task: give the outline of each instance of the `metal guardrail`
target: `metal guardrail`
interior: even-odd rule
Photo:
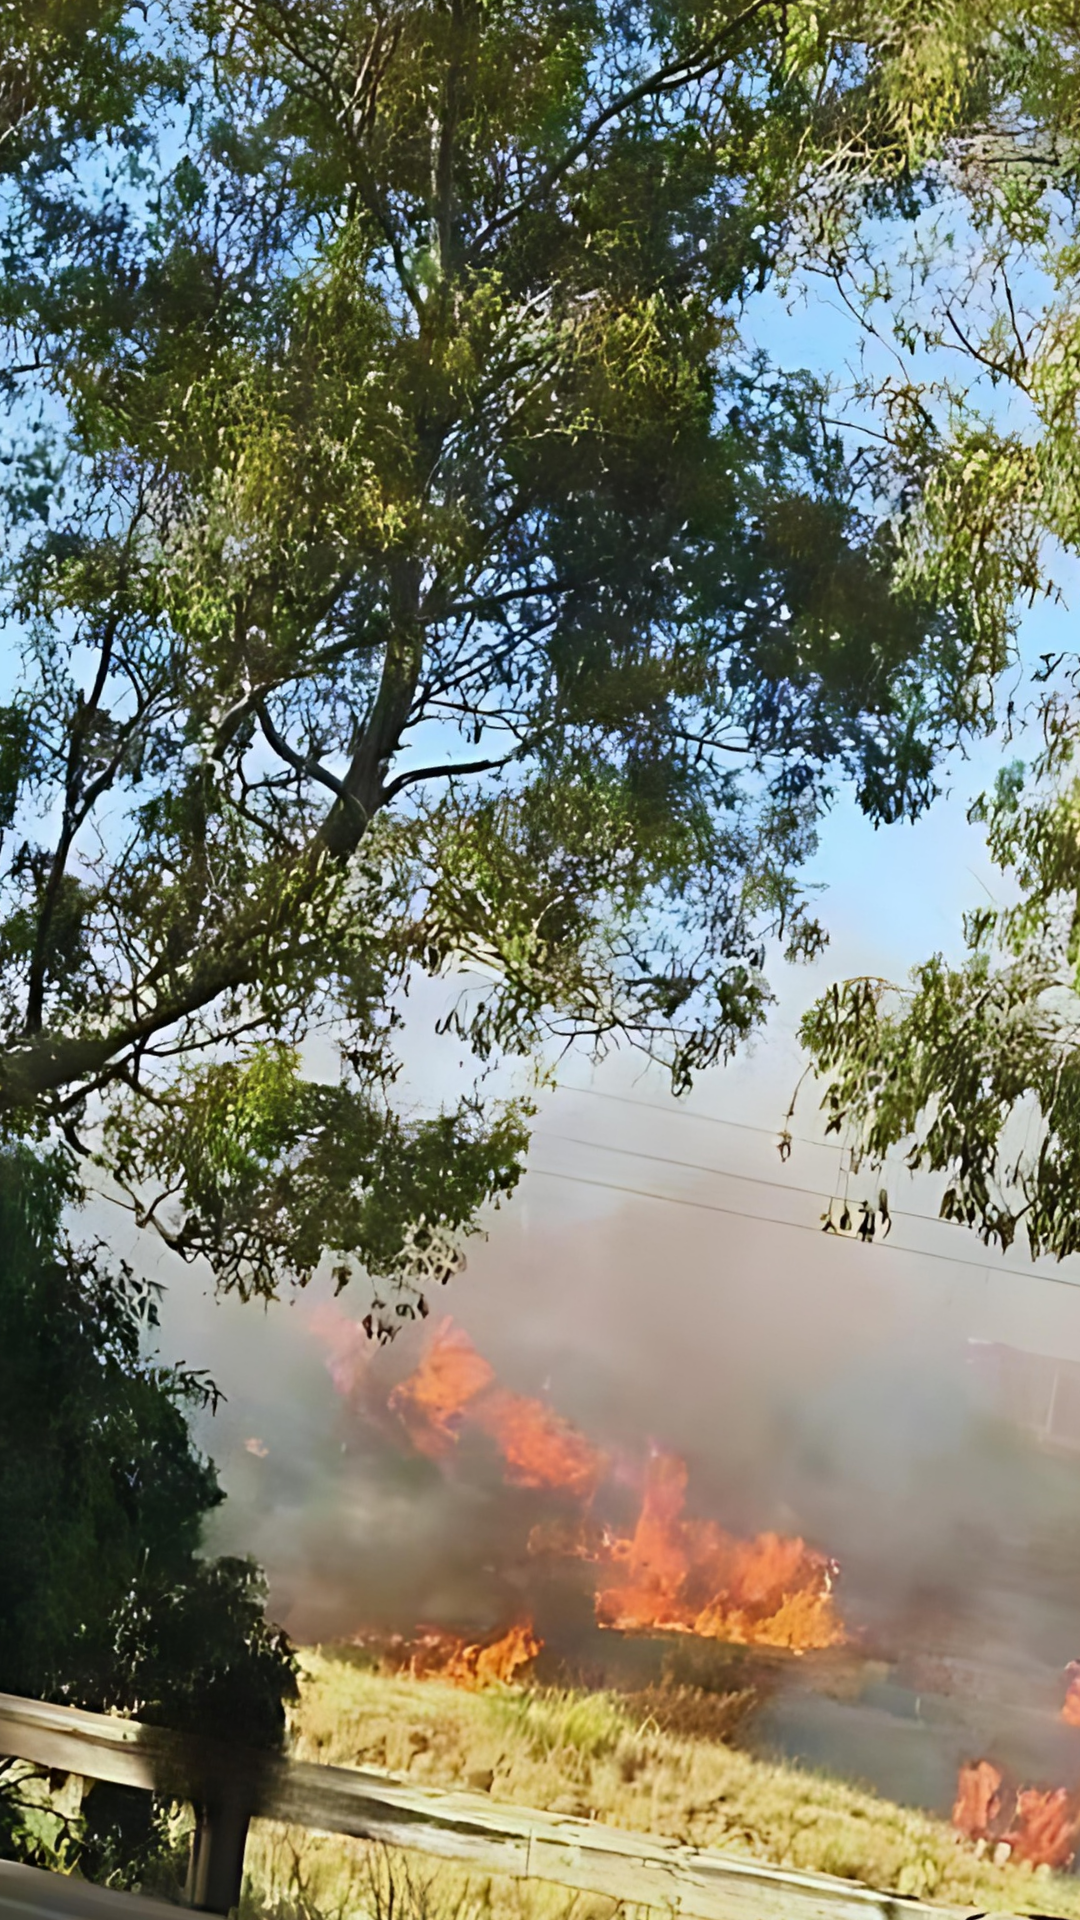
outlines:
[[[150,1790],[193,1803],[198,1815],[190,1887],[191,1905],[224,1914],[239,1904],[248,1822],[259,1817],[409,1848],[492,1872],[538,1879],[699,1920],[981,1920],[975,1909],[935,1906],[864,1887],[848,1880],[787,1869],[578,1819],[496,1802],[476,1794],[417,1787],[388,1773],[293,1761],[196,1740],[129,1720],[0,1695],[0,1752],[60,1772]],[[124,1912],[139,1920],[130,1897],[63,1881],[85,1898],[112,1901],[113,1906],[63,1905],[59,1891],[46,1906],[23,1903],[18,1912],[56,1913],[57,1920],[107,1920]],[[144,1920],[158,1920],[171,1909],[143,1900]],[[0,1920],[7,1920],[5,1882],[0,1878]]]

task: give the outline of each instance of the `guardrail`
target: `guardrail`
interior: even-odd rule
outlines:
[[[926,1905],[833,1877],[773,1867],[747,1859],[488,1799],[476,1794],[417,1787],[387,1773],[294,1761],[197,1740],[129,1720],[0,1695],[0,1752],[59,1772],[164,1793],[196,1807],[197,1823],[188,1893],[191,1906],[226,1914],[239,1903],[248,1823],[254,1816],[409,1848],[493,1872],[538,1879],[699,1920],[981,1920],[976,1910]]]

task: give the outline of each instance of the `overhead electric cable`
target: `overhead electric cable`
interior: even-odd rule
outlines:
[[[842,1141],[835,1139],[812,1139],[805,1136],[786,1135],[782,1127],[770,1128],[748,1122],[700,1112],[680,1105],[673,1099],[672,1103],[638,1099],[596,1088],[576,1086],[571,1083],[559,1081],[555,1085],[559,1091],[607,1100],[627,1107],[662,1113],[668,1116],[687,1118],[707,1124],[762,1135],[779,1144],[782,1137],[788,1137],[795,1144],[842,1153],[847,1151]]]
[[[717,1203],[666,1194],[590,1177],[530,1165],[528,1171],[531,1175],[622,1194],[632,1198],[649,1200],[821,1236],[824,1229],[801,1222],[785,1220]],[[916,1260],[932,1260],[949,1265],[973,1268],[988,1277],[998,1275],[1065,1287],[1071,1290],[1080,1290],[1080,1282],[1052,1274],[993,1265],[987,1262],[907,1247],[891,1239],[878,1238],[868,1244],[883,1251],[902,1252]],[[848,1242],[857,1241],[858,1235],[839,1235],[835,1238]]]
[[[553,1131],[535,1129],[532,1138],[551,1140],[621,1156],[634,1158],[721,1178],[738,1180],[788,1193],[819,1199],[830,1199],[818,1188],[809,1188],[784,1181],[658,1154],[639,1148],[623,1147]],[[936,1226],[945,1226],[958,1224],[918,1210],[889,1205],[889,1212],[892,1216],[909,1218]],[[862,1202],[855,1200],[849,1203],[859,1207]],[[837,1201],[846,1197],[835,1195]]]

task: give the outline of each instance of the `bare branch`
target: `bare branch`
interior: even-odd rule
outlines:
[[[343,802],[348,804],[350,796],[344,783],[335,776],[311,755],[305,756],[293,749],[272,723],[264,703],[258,702],[254,709],[257,714],[264,736],[275,753],[302,777],[310,777],[324,786]]]
[[[451,779],[461,776],[477,774],[503,768],[519,757],[522,750],[519,744],[508,754],[502,757],[482,759],[451,765],[432,766],[406,771],[399,775],[383,789],[383,804],[388,804],[400,792],[409,786],[433,779]]]

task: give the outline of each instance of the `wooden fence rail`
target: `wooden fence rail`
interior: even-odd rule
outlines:
[[[200,1741],[128,1720],[0,1695],[0,1753],[68,1774],[154,1791],[194,1804],[198,1816],[188,1893],[192,1906],[227,1914],[239,1901],[247,1826],[253,1816],[387,1843],[466,1863],[483,1871],[538,1879],[699,1920],[978,1920],[972,1909],[944,1908],[875,1891],[842,1879],[789,1870],[577,1819],[490,1801],[486,1796],[418,1787],[383,1772],[290,1761]]]

